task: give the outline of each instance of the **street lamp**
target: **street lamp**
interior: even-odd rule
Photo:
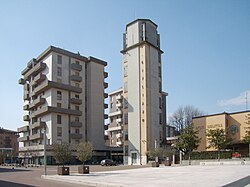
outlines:
[[[44,129],[44,174],[46,177],[47,173],[46,162],[46,126]]]

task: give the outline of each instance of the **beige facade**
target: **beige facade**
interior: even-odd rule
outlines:
[[[198,135],[201,139],[201,141],[197,151],[214,151],[214,149],[212,148],[207,149],[208,145],[208,140],[206,136],[206,131],[212,129],[224,129],[228,138],[232,139],[232,144],[234,144],[228,148],[232,149],[236,152],[242,152],[242,154],[248,154],[247,149],[248,146],[243,144],[242,141],[246,131],[247,125],[246,117],[250,115],[250,111],[242,111],[244,112],[228,113],[224,112],[224,113],[217,114],[198,117],[193,118],[193,123],[195,127],[198,131]]]
[[[56,142],[60,143],[65,142],[76,144],[82,141],[89,141],[92,143],[94,150],[104,150],[104,119],[108,116],[104,114],[104,110],[108,105],[103,103],[107,95],[103,90],[109,86],[104,80],[108,75],[104,70],[107,62],[91,57],[86,57],[55,47],[51,46],[38,57],[30,61],[22,72],[23,77],[18,82],[24,86],[24,119],[25,123],[23,127],[18,128],[18,132],[22,133],[22,137],[19,138],[19,142],[23,142],[24,146],[20,148],[20,155],[30,154],[28,152],[39,156],[43,156],[44,136],[44,129],[46,129],[46,144],[50,145]]]
[[[18,154],[18,150],[19,146],[18,141],[18,137],[19,137],[17,132],[15,131],[5,129],[1,128],[0,129],[0,155],[1,153],[5,156],[9,155],[12,156],[17,156]],[[1,164],[1,159],[0,162]]]
[[[123,130],[124,134],[128,134],[128,139],[124,145],[124,164],[147,164],[147,152],[151,149],[153,149],[161,143],[161,139],[164,139],[165,133],[162,127],[163,123],[162,102],[162,85],[161,54],[163,53],[160,48],[160,38],[157,32],[157,25],[150,20],[146,19],[139,19],[127,24],[123,40],[122,60],[123,70],[123,94],[124,104],[123,106],[124,126]]]

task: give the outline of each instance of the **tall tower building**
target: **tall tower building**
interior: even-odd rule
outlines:
[[[55,142],[60,143],[64,142],[76,144],[82,141],[87,141],[91,142],[96,153],[104,151],[104,118],[109,118],[104,113],[104,109],[107,108],[107,104],[104,104],[104,99],[109,96],[103,90],[109,86],[104,80],[108,75],[104,70],[106,62],[93,57],[86,57],[66,50],[50,46],[39,56],[31,60],[22,72],[23,77],[18,82],[24,86],[24,119],[24,125],[17,130],[23,135],[19,138],[19,142],[23,142],[23,147],[19,147],[20,156],[36,157],[35,162],[39,162],[43,163],[43,155],[44,143],[49,146]],[[47,154],[48,157],[53,156],[48,149]]]
[[[160,136],[162,127],[162,80],[161,55],[163,52],[160,48],[160,37],[157,31],[157,25],[149,19],[138,19],[126,25],[126,30],[123,36],[122,64],[123,66],[123,94],[124,102],[123,106],[124,124],[123,132],[128,135],[128,140],[124,142],[125,147],[124,148],[125,152],[124,163],[131,164],[146,164],[147,160],[146,152],[160,145]]]

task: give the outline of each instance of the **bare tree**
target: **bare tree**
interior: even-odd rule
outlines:
[[[190,105],[184,106],[186,107],[181,106],[176,110],[170,118],[170,125],[176,127],[176,130],[179,135],[180,131],[181,133],[183,129],[192,124],[192,118],[198,116],[204,115],[204,113],[202,111],[195,107]]]

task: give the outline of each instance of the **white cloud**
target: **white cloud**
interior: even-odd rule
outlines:
[[[247,97],[247,101],[249,105],[250,103],[250,90],[249,90],[247,91],[246,91],[242,93],[238,96],[230,99],[223,100],[219,100],[218,102],[219,106],[241,106],[246,105],[246,95]]]

